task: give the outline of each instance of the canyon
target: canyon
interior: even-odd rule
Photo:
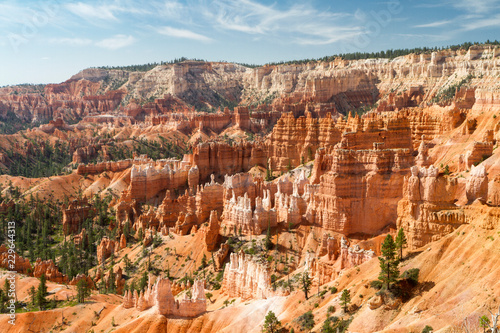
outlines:
[[[331,315],[349,321],[349,332],[398,332],[421,331],[427,324],[442,332],[458,329],[465,319],[473,323],[498,306],[500,174],[498,144],[500,130],[500,57],[495,45],[483,45],[464,50],[445,50],[386,59],[315,61],[252,68],[230,63],[191,61],[160,65],[143,73],[117,69],[86,69],[60,84],[0,87],[0,118],[6,121],[11,115],[34,126],[14,134],[0,134],[1,168],[0,185],[2,219],[15,218],[22,236],[46,232],[48,243],[31,248],[27,240],[19,241],[14,255],[7,245],[0,245],[0,267],[8,270],[9,255],[15,256],[20,301],[29,304],[28,290],[44,274],[59,308],[18,313],[19,325],[8,332],[26,331],[32,325],[41,331],[50,331],[66,307],[82,313],[82,320],[60,321],[61,330],[106,330],[112,327],[118,332],[260,332],[267,313],[273,310],[287,332],[302,329],[297,318],[309,311],[315,315],[313,331],[319,331]],[[407,240],[398,265],[405,284],[405,271],[419,269],[418,281],[408,294],[393,297],[371,286],[379,277],[384,238],[395,237],[401,229]],[[16,175],[15,157],[54,150],[63,143],[68,160],[60,173],[38,178]],[[62,306],[66,289],[74,293],[82,279],[91,290],[89,303]],[[339,297],[345,288],[351,292],[351,307],[345,312]],[[37,201],[45,202],[50,209],[38,214]],[[55,215],[53,225],[33,224],[27,221],[47,221]],[[304,279],[310,279],[309,295],[303,291]],[[0,325],[7,323],[7,315],[1,315]]]

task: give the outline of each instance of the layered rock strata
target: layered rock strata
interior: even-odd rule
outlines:
[[[439,176],[438,169],[433,166],[426,168],[419,168],[415,166],[411,168],[411,177],[405,177],[403,191],[403,198],[398,204],[397,213],[398,211],[397,228],[403,228],[408,241],[408,248],[414,249],[439,239],[456,229],[462,224],[466,222],[464,211],[455,204],[455,193],[457,189],[457,180],[454,178]]]
[[[82,224],[88,217],[91,210],[91,207],[86,198],[79,200],[73,200],[67,207],[63,205],[63,222],[62,220],[63,230],[64,234],[67,235],[71,234],[78,233],[80,228]]]
[[[413,159],[409,149],[377,149],[357,150],[334,149],[331,155],[314,162],[321,163],[328,157],[331,170],[321,176],[317,192],[309,201],[306,216],[307,220],[326,229],[348,235],[357,232],[375,234],[387,225],[396,220],[396,208],[401,195],[400,190]]]

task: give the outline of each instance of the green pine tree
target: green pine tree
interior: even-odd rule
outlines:
[[[40,283],[37,290],[36,295],[36,304],[41,308],[39,309],[44,309],[46,304],[47,304],[47,298],[46,300],[47,291],[46,278],[44,273],[40,278]]]
[[[201,264],[202,268],[205,268],[207,265],[207,261],[206,254],[204,254],[202,259]]]
[[[85,298],[87,298],[90,296],[91,292],[87,282],[85,279],[80,279],[77,284],[77,300],[79,303],[83,303],[85,302]]]
[[[396,245],[391,235],[388,235],[385,239],[382,245],[381,252],[382,250],[382,256],[379,257],[381,271],[379,275],[379,279],[385,284],[387,289],[390,289],[391,284],[395,283],[399,276],[399,268],[398,270],[399,261],[396,257]]]
[[[340,302],[343,308],[345,313],[347,313],[349,304],[350,304],[351,300],[350,292],[348,289],[344,289],[342,292],[340,299]]]
[[[404,232],[403,228],[400,228],[396,237],[395,242],[396,246],[399,250],[400,254],[399,256],[399,260],[402,260],[403,256],[403,248],[406,247],[407,241]]]
[[[115,272],[114,274],[114,271],[112,266],[109,271],[108,286],[108,293],[116,293]]]
[[[143,273],[139,282],[139,291],[145,290],[148,284],[148,274],[146,269]]]
[[[311,287],[312,283],[312,281],[310,277],[309,276],[307,271],[306,271],[302,274],[301,279],[302,289],[305,295],[306,301],[308,298],[308,293]]]
[[[271,240],[270,222],[269,220],[268,222],[268,226],[264,243],[265,248],[268,250],[270,250],[272,248],[273,244]]]
[[[36,290],[34,286],[31,286],[31,288],[29,290],[30,301],[33,307],[34,305],[35,307],[36,301],[36,294],[37,294]]]
[[[273,311],[269,311],[266,316],[263,328],[263,332],[270,333],[274,333],[279,331],[281,327],[281,323],[277,318]]]

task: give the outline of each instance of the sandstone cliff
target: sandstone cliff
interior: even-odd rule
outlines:
[[[437,168],[431,166],[427,169],[414,166],[411,169],[411,177],[405,177],[403,190],[404,194],[404,198],[398,203],[398,215],[397,224],[398,228],[403,228],[408,239],[408,247],[414,249],[436,240],[451,232],[465,222],[465,216],[463,210],[454,204],[455,200],[455,194],[457,187],[457,179],[439,176]]]

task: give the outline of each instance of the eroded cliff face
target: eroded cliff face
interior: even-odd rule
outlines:
[[[230,257],[230,261],[227,265],[224,271],[224,276],[221,289],[230,297],[240,297],[244,300],[252,299],[267,298],[272,296],[273,292],[271,286],[271,281],[270,272],[264,264],[257,262],[256,258],[252,258],[252,256],[247,256],[243,253],[232,253]]]
[[[100,114],[113,111],[117,109],[121,102],[125,92],[120,90],[108,90],[102,82],[94,82],[83,79],[81,80],[69,80],[60,84],[50,84],[43,87],[34,88],[24,94],[22,89],[14,88],[3,89],[0,93],[0,111],[4,117],[10,112],[14,113],[19,118],[29,121],[38,122],[48,121],[57,118],[70,119],[81,118],[87,115],[95,113]]]
[[[398,217],[397,224],[399,228],[403,228],[408,239],[408,244],[409,248],[414,249],[439,239],[453,231],[465,222],[465,215],[462,209],[454,204],[457,187],[457,179],[440,176],[437,168],[431,165],[428,169],[415,167],[411,167],[411,177],[405,177],[404,186],[404,197],[398,204]]]
[[[486,47],[477,49],[474,56],[452,51],[442,51],[420,56],[410,55],[391,60],[383,59],[373,59],[352,61],[312,62],[305,64],[266,66],[251,69],[240,65],[228,63],[187,61],[181,63],[158,66],[146,72],[132,72],[121,70],[87,69],[77,74],[64,83],[32,87],[9,87],[0,89],[0,114],[15,113],[18,117],[29,121],[44,120],[60,117],[67,119],[97,115],[112,114],[116,117],[125,115],[134,120],[143,121],[149,116],[152,123],[183,121],[192,128],[199,128],[199,121],[194,120],[192,106],[199,108],[209,106],[216,109],[227,104],[252,104],[255,109],[255,118],[247,114],[242,117],[238,111],[208,117],[203,121],[204,125],[217,131],[230,124],[238,123],[242,129],[261,128],[274,124],[280,113],[292,112],[296,117],[309,112],[316,117],[323,117],[329,112],[333,114],[342,113],[379,102],[378,111],[391,111],[403,108],[421,106],[450,87],[466,78],[474,89],[461,89],[456,102],[458,108],[470,108],[475,101],[475,109],[499,109],[498,92],[491,88],[491,77],[496,79],[497,63],[495,50]],[[160,120],[159,115],[166,115],[174,109],[177,116],[167,116],[168,120]],[[95,117],[88,120],[101,121]]]
[[[80,230],[82,223],[88,218],[91,207],[86,198],[81,200],[73,200],[67,207],[63,207],[63,219],[62,223],[63,227],[63,230],[66,235],[76,233]]]

